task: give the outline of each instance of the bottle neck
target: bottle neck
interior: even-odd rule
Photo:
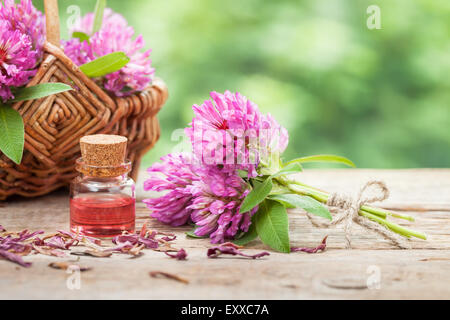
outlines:
[[[125,162],[117,166],[111,166],[107,167],[101,166],[96,166],[85,163],[81,157],[76,162],[76,169],[84,178],[107,179],[128,179],[128,174],[131,170],[131,162]]]
[[[83,179],[95,180],[100,182],[104,181],[105,182],[120,181],[124,181],[128,179],[129,178],[128,173],[123,174],[118,176],[110,176],[104,177],[106,176],[97,176],[83,173],[81,171],[79,176]]]

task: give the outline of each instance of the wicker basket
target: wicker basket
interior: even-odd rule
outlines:
[[[27,86],[50,82],[60,82],[68,84],[77,89],[40,99],[16,103],[13,107],[22,115],[25,125],[25,149],[21,165],[16,165],[0,152],[0,201],[14,195],[29,197],[41,196],[66,185],[77,175],[75,171],[75,160],[80,157],[79,140],[84,135],[103,133],[108,134],[117,134],[129,137],[128,157],[133,163],[132,177],[136,178],[141,158],[156,142],[160,135],[160,128],[156,116],[168,97],[167,87],[163,81],[155,79],[149,88],[142,92],[123,98],[111,97],[93,81],[84,75],[80,70],[60,49],[59,22],[57,0],[45,0],[45,6],[47,30],[47,40],[44,46],[44,59],[37,73]]]

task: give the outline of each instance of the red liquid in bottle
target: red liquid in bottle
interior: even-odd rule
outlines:
[[[84,194],[78,195],[70,200],[70,209],[71,229],[73,232],[95,237],[111,237],[122,234],[123,230],[134,234],[135,226],[135,198],[122,194],[94,193],[92,194]]]

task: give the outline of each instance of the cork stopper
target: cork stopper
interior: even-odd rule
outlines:
[[[121,165],[125,161],[127,144],[127,138],[122,136],[98,134],[98,135],[83,136],[80,140],[80,145],[83,161],[88,165],[102,167],[112,167]]]
[[[82,158],[77,161],[77,170],[84,173],[92,176],[107,177],[117,176],[128,172],[130,168],[130,164],[125,162],[127,143],[127,138],[122,136],[98,134],[98,135],[83,136],[80,140],[80,145]]]

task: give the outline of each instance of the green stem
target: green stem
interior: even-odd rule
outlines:
[[[403,236],[408,237],[414,236],[415,237],[426,240],[426,235],[422,233],[402,227],[396,224],[386,220],[387,215],[413,221],[413,218],[405,215],[401,215],[397,214],[381,209],[368,206],[361,206],[361,209],[359,210],[359,214],[368,218],[378,223]],[[284,185],[292,191],[298,194],[309,196],[319,201],[319,202],[326,203],[329,197],[328,194],[316,188],[311,187],[296,181],[293,181],[280,177],[276,180]]]
[[[385,218],[389,216],[410,221],[415,221],[414,217],[407,215],[400,214],[392,212],[389,211],[381,208],[372,207],[367,205],[360,206],[363,211],[374,214],[383,218]],[[316,188],[307,185],[297,181],[293,181],[289,180],[287,181],[289,184],[293,184],[298,185],[311,190],[328,198],[328,194]]]
[[[377,208],[365,205],[364,205],[360,208],[364,211],[374,214],[379,215],[383,213],[392,217],[395,218],[406,220],[413,222],[415,221],[414,217],[408,215],[398,214],[400,213],[391,212],[381,208]]]
[[[361,210],[360,209],[359,214],[379,223],[379,224],[383,225],[393,231],[397,233],[406,237],[410,237],[413,236],[421,239],[426,240],[426,235],[420,232],[403,227],[396,224],[388,221],[370,213]]]

